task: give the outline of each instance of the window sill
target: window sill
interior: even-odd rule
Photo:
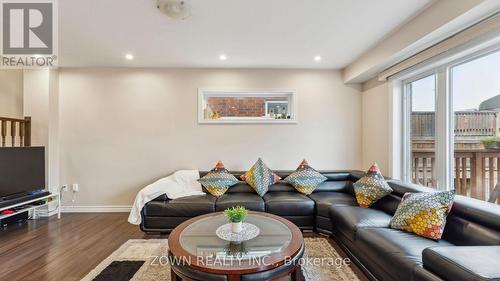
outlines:
[[[297,120],[295,119],[282,119],[260,118],[218,118],[220,119],[208,120],[198,120],[199,125],[200,124],[297,124]]]

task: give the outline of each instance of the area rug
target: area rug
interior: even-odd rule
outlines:
[[[170,265],[168,264],[167,253],[168,244],[166,239],[133,239],[129,240],[102,262],[86,276],[81,281],[149,281],[170,280]],[[315,265],[314,262],[304,263],[302,270],[305,280],[316,281],[320,280],[337,281],[357,281],[359,279],[349,266],[342,264],[334,264],[343,259],[325,238],[304,238],[306,251],[305,249],[304,259],[314,260],[323,259],[326,263]]]

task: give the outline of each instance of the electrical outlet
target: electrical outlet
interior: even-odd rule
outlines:
[[[72,185],[72,188],[73,192],[78,192],[79,190],[79,185],[75,183]]]
[[[68,190],[68,186],[69,185],[66,184],[62,185],[62,191],[63,191],[67,192]]]

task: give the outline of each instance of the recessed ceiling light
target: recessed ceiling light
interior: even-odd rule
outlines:
[[[222,62],[223,61],[227,60],[227,56],[225,54],[221,54],[220,56],[219,54],[219,58]]]
[[[135,57],[131,54],[129,53],[125,55],[125,58],[128,60],[133,60],[134,58]]]
[[[318,62],[322,60],[321,56],[318,55],[314,57],[314,61]]]

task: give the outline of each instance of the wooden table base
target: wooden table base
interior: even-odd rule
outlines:
[[[297,265],[290,270],[281,275],[276,277],[271,280],[280,280],[286,276],[290,276],[292,281],[302,281],[306,280],[303,277],[301,267],[298,263]],[[171,271],[171,281],[207,281],[205,280],[195,280],[188,277],[180,273],[176,273],[172,268]],[[242,276],[240,275],[227,275],[227,280],[230,281],[240,281]]]

